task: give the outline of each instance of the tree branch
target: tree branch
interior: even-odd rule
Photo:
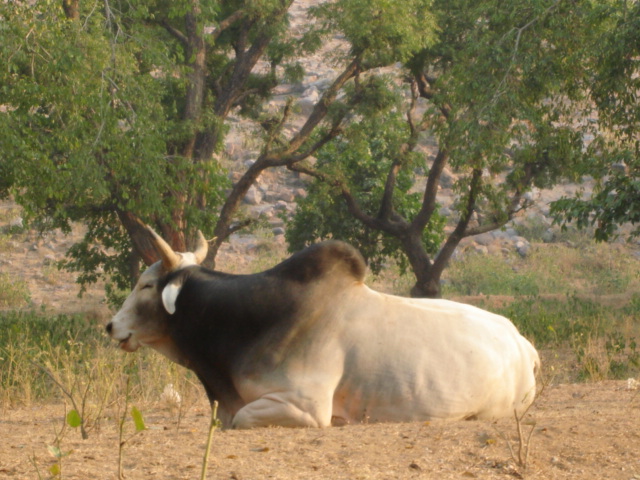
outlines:
[[[406,225],[401,222],[395,222],[391,220],[378,218],[369,215],[361,209],[358,203],[345,182],[310,167],[297,163],[287,166],[290,170],[305,174],[315,178],[336,188],[340,191],[340,194],[343,198],[351,215],[366,226],[373,229],[383,231],[395,236],[400,236],[406,228]]]
[[[506,217],[502,220],[496,220],[490,223],[483,224],[471,229],[467,229],[463,237],[468,237],[495,230],[502,227],[507,223],[523,208],[521,205],[522,197],[525,191],[530,185],[536,170],[534,163],[527,163],[524,168],[525,173],[518,183],[515,187],[513,196],[506,210]]]
[[[159,24],[170,34],[183,45],[184,48],[187,48],[189,45],[189,41],[187,36],[179,30],[168,23],[167,19],[163,19]]]
[[[238,21],[244,17],[246,12],[241,9],[234,12],[226,18],[219,23],[213,30],[210,34],[216,39],[222,34],[222,32]]]
[[[412,231],[423,231],[430,220],[436,207],[437,192],[440,181],[441,174],[449,159],[449,151],[445,148],[439,150],[429,171],[421,208],[411,224]]]
[[[418,136],[421,129],[416,127],[413,120],[413,114],[415,111],[419,94],[416,81],[412,81],[412,94],[411,101],[406,116],[410,131],[409,139],[401,146],[397,157],[393,162],[388,172],[385,182],[385,186],[380,206],[379,214],[379,218],[385,220],[390,219],[393,212],[393,197],[398,173],[404,164],[407,155],[414,150],[417,144]]]
[[[434,101],[436,97],[436,93],[433,89],[433,84],[438,80],[423,73],[416,75],[416,76],[417,87],[421,97],[431,101]],[[451,109],[450,105],[446,104],[447,103],[442,104],[436,103],[436,106],[443,116],[443,117],[448,119],[450,115]]]
[[[461,240],[465,237],[465,233],[475,208],[477,197],[480,191],[482,183],[482,169],[477,168],[473,170],[469,188],[469,193],[465,207],[465,209],[454,230],[449,236],[434,260],[432,267],[433,277],[438,278],[447,266],[448,262]]]
[[[356,56],[340,75],[336,78],[331,86],[325,91],[320,99],[315,105],[313,110],[300,130],[291,140],[285,154],[290,154],[298,150],[309,137],[314,130],[327,115],[329,106],[335,101],[338,93],[348,80],[359,74],[360,70],[360,58]],[[279,163],[273,163],[275,167]]]

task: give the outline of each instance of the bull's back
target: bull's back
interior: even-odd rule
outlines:
[[[350,308],[344,312],[345,364],[343,377],[335,392],[333,416],[348,422],[371,421],[408,421],[435,418],[459,419],[466,418],[493,418],[512,415],[514,410],[522,411],[532,401],[535,394],[535,367],[539,362],[537,352],[507,319],[471,306],[443,300],[419,300],[383,295],[363,286],[354,290],[349,301]]]

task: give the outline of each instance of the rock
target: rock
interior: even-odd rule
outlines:
[[[490,255],[501,255],[504,253],[503,248],[499,243],[496,243],[486,246],[487,252]]]
[[[494,237],[492,233],[488,232],[487,233],[483,233],[475,236],[474,241],[478,244],[483,246],[487,246],[494,242]]]
[[[611,170],[615,172],[616,171],[625,174],[627,173],[627,165],[623,162],[616,162],[611,165]]]
[[[294,194],[291,190],[283,189],[275,194],[275,197],[277,201],[282,201],[288,203],[294,202],[295,198]]]
[[[320,98],[320,94],[318,90],[314,85],[306,90],[303,94],[302,98],[298,101],[298,106],[302,115],[307,116],[312,112],[316,104]]]
[[[458,178],[457,175],[453,174],[448,168],[444,168],[441,174],[440,179],[440,186],[445,189],[449,189],[453,187]]]
[[[285,231],[283,227],[276,227],[272,229],[273,234],[277,236],[278,235],[284,235],[285,233]]]
[[[515,248],[517,252],[521,257],[525,257],[529,254],[531,249],[531,245],[527,240],[522,238],[523,237],[519,237],[515,244]]]
[[[297,188],[294,193],[295,197],[302,198],[306,198],[308,195],[308,193],[306,189],[302,188]]]
[[[243,175],[242,172],[230,172],[228,176],[231,181],[235,184],[236,183],[241,179]]]
[[[282,200],[278,200],[280,201],[277,201],[274,207],[277,211],[288,212],[292,212],[296,209],[296,204],[291,202],[287,202]]]
[[[244,202],[250,205],[259,205],[262,201],[263,195],[258,188],[257,189],[255,185],[250,187],[246,194],[244,198]]]
[[[516,230],[512,228],[508,228],[504,230],[497,230],[491,233],[497,239],[503,239],[508,240],[518,236],[518,234]]]
[[[450,217],[452,213],[451,209],[447,207],[443,207],[439,209],[439,214],[444,217]]]
[[[555,237],[555,232],[551,229],[549,228],[542,233],[541,238],[544,243],[551,243],[554,241]]]
[[[489,254],[489,250],[487,246],[482,245],[478,244],[473,244],[471,247],[471,251],[474,253],[482,255],[487,255]]]
[[[269,220],[271,220],[275,215],[275,211],[273,205],[259,205],[253,207],[250,209],[254,216],[259,218],[263,218]]]

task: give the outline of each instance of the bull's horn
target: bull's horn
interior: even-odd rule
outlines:
[[[170,272],[177,268],[181,260],[181,256],[174,252],[168,243],[150,227],[147,226],[148,231],[152,234],[152,242],[158,254],[160,255],[164,270]]]
[[[205,259],[207,255],[208,251],[208,243],[200,230],[198,230],[197,235],[198,236],[196,248],[194,252],[193,252],[198,265],[202,263]]]

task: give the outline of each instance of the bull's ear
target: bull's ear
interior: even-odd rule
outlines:
[[[176,304],[177,298],[181,290],[183,283],[183,277],[178,277],[173,280],[165,286],[162,292],[162,302],[165,309],[169,314],[174,314],[176,310]]]

